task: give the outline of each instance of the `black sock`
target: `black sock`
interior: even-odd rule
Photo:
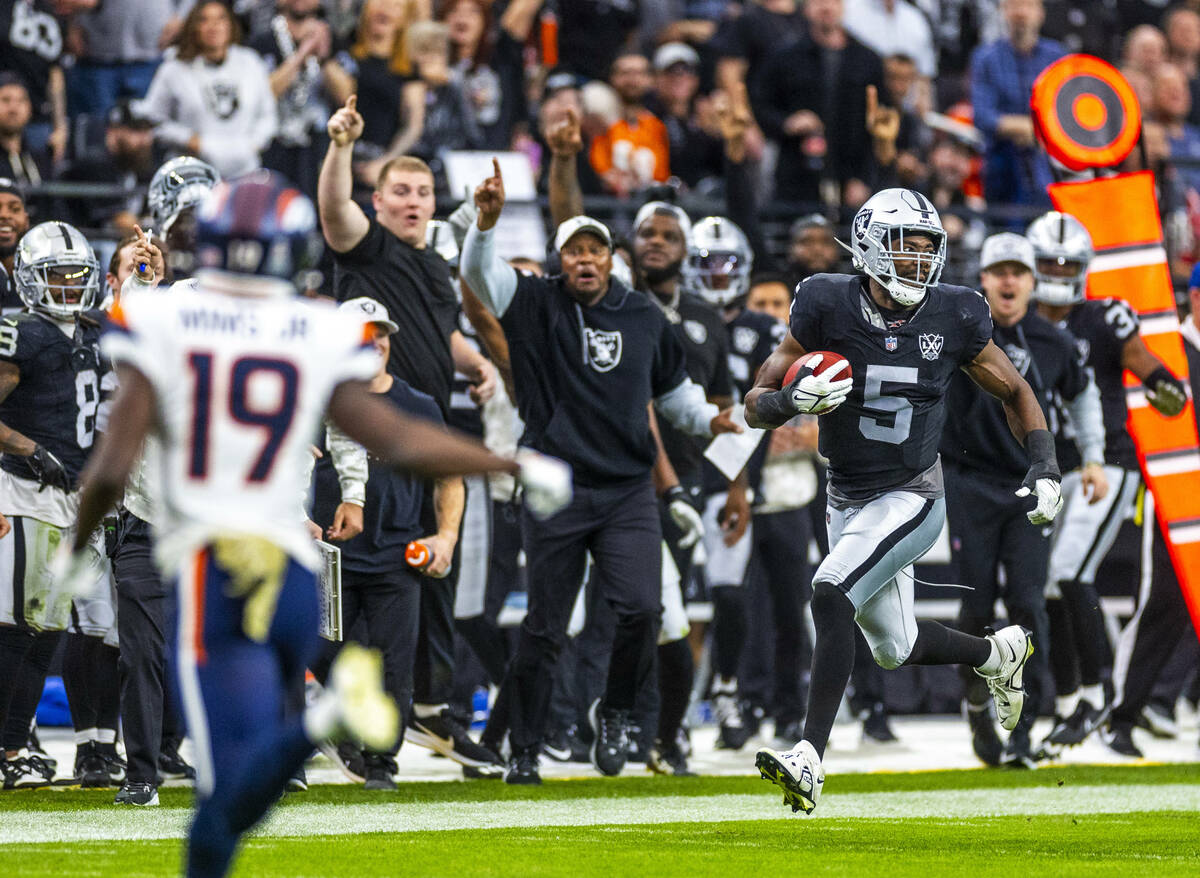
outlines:
[[[658,646],[659,674],[659,692],[660,700],[657,736],[666,747],[674,743],[689,701],[694,675],[694,663],[690,646],[686,637],[678,640]]]
[[[74,730],[78,732],[97,727],[97,713],[91,686],[91,680],[93,667],[91,643],[96,639],[77,633],[67,633],[65,637],[65,646],[62,664],[62,678],[67,697]]]
[[[932,620],[920,620],[918,624],[918,634],[912,651],[904,664],[917,665],[961,664],[976,667],[984,663],[991,654],[991,644],[986,639],[969,635]]]
[[[854,659],[854,608],[852,603],[835,585],[825,582],[816,582],[811,606],[816,630],[807,713],[804,730],[804,737],[822,758],[843,695],[852,670]]]
[[[735,586],[720,586],[712,589],[714,615],[713,620],[713,662],[715,673],[723,678],[736,678],[745,640],[745,616],[743,588]]]
[[[108,645],[98,638],[92,638],[97,641],[92,651],[95,659],[91,680],[91,694],[96,712],[96,728],[116,731],[120,717],[119,658],[119,649]]]
[[[1070,617],[1070,607],[1065,599],[1047,599],[1046,605],[1049,628],[1049,660],[1057,695],[1064,696],[1074,693],[1080,685],[1079,668],[1074,632],[1074,626]]]
[[[1085,686],[1099,684],[1106,675],[1110,675],[1113,662],[1113,655],[1096,586],[1091,583],[1074,582],[1062,584],[1063,602],[1069,606],[1072,627],[1078,650],[1080,681]]]

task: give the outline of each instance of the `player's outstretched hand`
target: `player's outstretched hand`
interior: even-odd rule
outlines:
[[[852,377],[837,380],[833,378],[849,365],[845,359],[837,360],[820,371],[816,371],[823,363],[824,355],[817,355],[806,363],[813,371],[798,378],[787,388],[795,411],[804,414],[824,414],[843,404],[853,385]]]
[[[1036,478],[1031,486],[1027,484],[1030,480],[1031,476],[1027,474],[1026,481],[1016,492],[1016,496],[1021,497],[1036,495],[1037,505],[1035,509],[1026,513],[1030,522],[1035,525],[1047,524],[1053,521],[1062,507],[1064,502],[1061,493],[1061,486],[1059,480],[1047,477]]]
[[[724,433],[743,433],[743,427],[732,419],[733,408],[731,407],[720,412],[710,420],[710,432],[714,436]]]
[[[668,511],[672,519],[681,532],[678,542],[678,546],[683,549],[691,548],[704,536],[704,525],[701,515],[696,509],[686,498],[686,493],[681,486],[675,485],[667,490],[663,495],[663,500],[667,505]]]
[[[357,96],[352,94],[347,100],[344,106],[335,111],[327,123],[327,132],[331,140],[339,147],[344,147],[352,144],[361,137],[364,127],[364,120],[356,108]]]
[[[580,121],[577,112],[572,108],[568,108],[565,117],[548,130],[546,137],[547,143],[554,155],[568,157],[576,155],[582,150],[583,146]]]
[[[476,188],[474,196],[475,204],[478,211],[477,223],[480,230],[486,231],[494,226],[498,219],[505,202],[505,191],[500,166],[497,158],[493,158],[494,174],[486,179]]]
[[[71,493],[71,486],[69,477],[61,461],[52,453],[39,444],[27,459],[34,472],[40,487],[39,492],[43,491],[46,487],[54,487],[66,493]]]
[[[518,449],[515,459],[520,468],[517,479],[523,490],[524,505],[535,517],[541,519],[549,518],[570,503],[573,493],[571,466],[562,461],[526,448]]]

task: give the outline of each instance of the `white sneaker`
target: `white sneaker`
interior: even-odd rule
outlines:
[[[757,751],[755,763],[763,778],[771,781],[784,790],[784,804],[791,805],[793,812],[802,810],[808,815],[814,810],[821,793],[825,777],[821,761],[812,745],[807,741],[802,741],[791,750],[781,753],[768,748],[763,748]]]
[[[376,750],[385,750],[395,744],[399,731],[399,712],[393,699],[383,691],[383,672],[381,654],[376,650],[369,650],[351,642],[344,646],[332,666],[326,691],[332,691],[336,699],[338,718],[343,729],[351,737]]]
[[[1022,711],[1025,696],[1022,679],[1024,666],[1034,650],[1030,631],[1021,626],[1011,625],[986,637],[996,645],[1001,659],[1000,667],[996,673],[989,675],[976,670],[977,674],[984,678],[995,703],[998,720],[1003,728],[1010,731],[1016,726]]]

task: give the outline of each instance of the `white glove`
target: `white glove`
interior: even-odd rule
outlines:
[[[93,592],[99,573],[97,551],[89,545],[77,552],[71,551],[70,540],[63,539],[49,565],[49,574],[57,592],[69,594],[73,597],[87,596]]]
[[[1035,489],[1037,501],[1037,507],[1026,514],[1031,524],[1040,525],[1052,522],[1063,506],[1063,500],[1059,481],[1049,478],[1038,478],[1035,483]],[[1024,486],[1015,492],[1017,497],[1026,497],[1034,493],[1029,487]]]
[[[526,448],[518,449],[515,459],[520,467],[517,480],[523,491],[524,505],[537,519],[544,519],[551,517],[571,502],[573,494],[571,467],[563,461]]]
[[[798,413],[811,414],[823,414],[836,408],[847,398],[853,383],[852,377],[833,381],[835,375],[848,365],[845,359],[838,360],[820,372],[815,371],[824,358],[822,354],[817,354],[805,362],[807,366],[814,370],[814,374],[808,375],[792,385],[790,392],[792,405]]]
[[[668,502],[668,511],[675,524],[683,532],[677,544],[683,550],[691,547],[702,539],[704,532],[704,523],[699,513],[682,495],[682,488],[676,497]]]

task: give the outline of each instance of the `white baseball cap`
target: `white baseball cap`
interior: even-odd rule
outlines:
[[[556,250],[561,251],[562,247],[573,237],[577,234],[585,231],[590,232],[600,237],[610,249],[614,249],[610,231],[603,223],[591,217],[580,215],[566,220],[559,225],[555,235],[554,244]]]
[[[1004,262],[1013,262],[1028,268],[1031,272],[1035,270],[1035,259],[1033,245],[1023,236],[1009,231],[989,236],[982,244],[980,268],[985,269]]]
[[[679,223],[686,243],[690,243],[692,227],[690,219],[684,210],[678,206],[661,200],[647,202],[641,207],[635,216],[632,228],[635,235],[645,221],[652,216],[659,214],[668,214],[674,216]]]
[[[368,297],[359,297],[342,302],[337,309],[358,318],[364,324],[379,324],[385,326],[390,334],[398,331],[399,327],[390,317],[386,308],[375,299]]]
[[[697,68],[700,64],[700,57],[694,48],[684,42],[668,42],[657,49],[654,55],[653,62],[655,70],[662,72],[677,64],[682,63],[692,68]]]

